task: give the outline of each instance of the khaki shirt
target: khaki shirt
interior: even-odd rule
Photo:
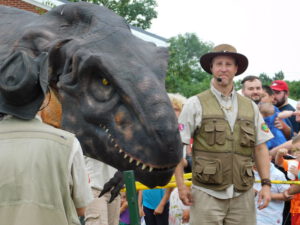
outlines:
[[[77,138],[74,138],[74,140],[70,156],[68,165],[69,171],[69,184],[72,195],[72,197],[74,204],[76,208],[81,208],[85,207],[93,200],[93,196],[91,190],[91,188],[88,181],[88,175],[85,163],[81,146]],[[4,120],[12,118],[12,116],[8,115],[3,117]],[[42,121],[40,117],[36,115],[36,119]]]
[[[193,96],[187,100],[179,117],[179,126],[181,138],[184,144],[189,144],[190,140],[193,136],[195,130],[201,126],[202,116],[202,109],[201,105],[197,96]],[[234,89],[230,96],[226,97],[213,87],[211,83],[211,91],[216,97],[223,111],[232,131],[237,117],[238,109],[237,97],[237,93]],[[263,129],[265,123],[263,117],[262,117],[256,104],[252,102],[255,115],[255,121],[254,121],[256,132],[256,145],[262,144],[274,137],[273,136],[269,129],[267,130]],[[201,187],[193,185],[193,187],[201,190],[217,198],[224,199],[235,197],[242,193],[235,192],[232,185],[223,191],[215,191]]]

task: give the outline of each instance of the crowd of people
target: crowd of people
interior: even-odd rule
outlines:
[[[178,120],[178,127],[184,147],[182,159],[175,170],[177,188],[143,190],[138,192],[139,213],[146,225],[177,225],[188,224],[193,225],[204,224],[229,225],[240,224],[251,225],[300,224],[300,185],[290,185],[283,182],[289,180],[300,180],[300,135],[298,135],[300,118],[300,101],[296,109],[288,103],[289,89],[287,83],[281,79],[263,86],[258,76],[246,76],[242,81],[241,95],[234,88],[234,77],[240,75],[247,69],[248,59],[231,45],[223,44],[215,47],[211,51],[200,58],[200,63],[203,69],[212,76],[210,89],[188,99],[179,94],[168,94]],[[21,51],[12,56],[31,65],[24,77],[23,70],[17,70],[12,74],[3,63],[1,68],[0,93],[0,140],[1,190],[0,201],[1,205],[0,216],[4,224],[18,225],[21,220],[23,225],[42,224],[130,225],[128,204],[124,192],[110,202],[111,197],[109,192],[100,198],[99,195],[104,185],[115,173],[115,169],[94,159],[83,156],[80,144],[75,135],[44,123],[40,117],[39,110],[42,106],[48,89],[46,71],[39,71],[40,64],[45,63],[46,57],[43,53],[36,60]],[[186,187],[183,172],[192,172],[192,187]],[[272,185],[271,180],[282,181]],[[261,183],[253,183],[258,179]]]

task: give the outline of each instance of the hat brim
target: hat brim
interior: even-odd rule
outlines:
[[[30,120],[34,118],[39,109],[42,104],[44,99],[44,95],[41,90],[41,93],[35,100],[30,102],[30,103],[23,106],[17,106],[9,104],[6,101],[5,103],[5,99],[0,93],[0,112],[3,113],[10,115],[12,115],[18,118],[26,120]]]
[[[281,87],[271,86],[270,87],[271,89],[277,91],[288,91],[288,90],[280,88]]]
[[[247,69],[248,65],[248,61],[247,57],[239,53],[227,52],[212,52],[204,55],[200,58],[200,63],[202,67],[207,73],[212,74],[211,69],[211,63],[214,57],[219,56],[230,56],[234,58],[235,59],[238,66],[238,69],[236,74],[234,75],[236,76],[241,74]]]

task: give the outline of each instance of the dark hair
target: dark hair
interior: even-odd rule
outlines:
[[[249,75],[245,77],[244,78],[241,82],[241,84],[243,84],[247,81],[252,81],[258,79],[256,80],[260,80],[260,78],[256,76],[252,75]]]
[[[262,87],[265,92],[270,96],[274,95],[274,91],[272,90],[270,86],[266,85],[263,85]]]

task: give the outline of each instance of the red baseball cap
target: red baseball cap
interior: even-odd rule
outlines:
[[[274,80],[276,81],[272,81],[270,88],[273,90],[280,91],[289,91],[289,90],[288,86],[286,82],[282,80]]]

